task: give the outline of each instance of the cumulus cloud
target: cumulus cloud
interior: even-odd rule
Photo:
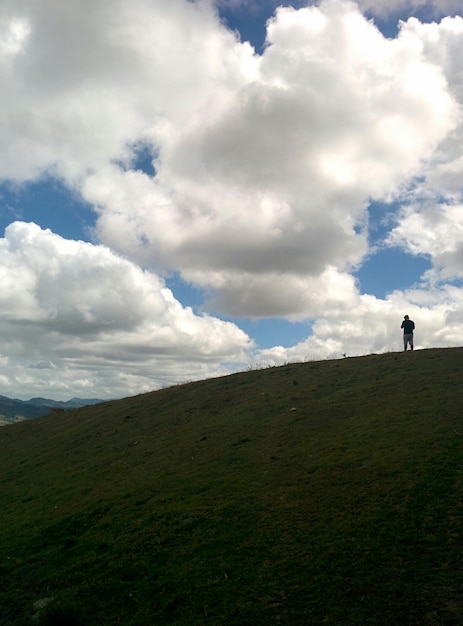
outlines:
[[[191,372],[205,376],[226,371],[221,364],[244,362],[246,352],[252,345],[247,335],[233,324],[207,315],[197,315],[189,308],[182,307],[160,278],[117,256],[106,247],[83,242],[66,240],[33,224],[15,222],[9,226],[0,242],[0,273],[4,287],[0,294],[0,331],[2,335],[2,352],[9,365],[4,370],[4,378],[8,379],[8,388],[24,395],[25,388],[33,395],[46,388],[55,396],[67,396],[73,389],[93,395],[113,395],[116,388],[121,396],[191,378]]]
[[[403,11],[411,15],[417,10],[430,12],[431,16],[437,18],[444,15],[448,15],[461,9],[460,0],[357,0],[358,4],[362,11],[368,11],[372,14],[382,18],[398,15]]]
[[[409,194],[404,196],[404,203],[397,214],[397,224],[387,236],[386,244],[401,247],[411,254],[427,256],[431,261],[433,269],[424,279],[431,281],[463,278],[463,249],[461,244],[463,232],[462,210],[463,196],[462,178],[463,174],[463,160],[461,154],[461,142],[463,138],[463,80],[460,67],[463,62],[462,44],[463,40],[463,18],[444,18],[441,23],[423,24],[415,19],[410,19],[402,28],[403,36],[417,44],[421,49],[423,57],[429,62],[440,67],[447,83],[449,92],[457,105],[457,123],[452,133],[445,137],[432,157],[428,161],[423,169],[422,178],[413,184]]]
[[[331,0],[303,9],[279,8],[268,26],[266,49],[261,57],[224,28],[208,3],[174,0],[168,5],[137,0],[130,4],[100,0],[69,9],[53,3],[46,10],[26,1],[28,11],[13,18],[25,23],[20,52],[11,53],[3,72],[13,87],[11,93],[23,92],[22,109],[11,95],[4,107],[16,124],[3,126],[3,176],[22,178],[50,167],[77,187],[98,210],[97,237],[116,251],[157,270],[175,270],[204,289],[221,289],[215,300],[224,308],[229,301],[235,314],[252,315],[271,304],[276,275],[294,289],[287,302],[295,302],[297,315],[301,275],[324,284],[324,275],[331,266],[343,272],[360,263],[367,251],[365,212],[370,198],[381,199],[419,172],[421,164],[455,125],[456,109],[440,66],[423,58],[422,47],[406,31],[395,40],[387,40],[353,3]],[[130,159],[141,140],[152,149],[156,175],[152,178],[130,169]],[[266,308],[266,315],[280,314],[280,306]],[[13,14],[13,4],[7,1],[2,10]],[[250,275],[255,276],[261,288],[255,291]],[[30,116],[30,102],[34,103],[35,116]],[[237,287],[243,296],[235,298]]]
[[[391,245],[396,245],[404,248],[416,255],[429,255],[436,273],[429,275],[437,279],[463,278],[463,205],[446,205],[420,206],[408,206],[402,212],[398,224],[390,233],[388,241]]]
[[[275,316],[295,321],[318,317],[324,313],[325,309],[335,305],[339,307],[350,307],[356,303],[357,289],[354,278],[346,272],[339,272],[333,267],[328,267],[321,275],[315,277],[300,275],[266,272],[262,274],[243,274],[238,272],[234,275],[211,271],[208,275],[208,283],[211,287],[208,305],[213,309],[239,316],[243,310],[247,311],[249,317],[260,318],[269,317],[269,310]],[[194,272],[187,272],[187,278],[196,283]],[[247,288],[242,288],[244,282]]]
[[[55,1],[40,5],[30,1],[5,0],[0,7],[0,21],[4,26],[4,46],[0,48],[0,67],[3,122],[1,127],[2,155],[1,161],[2,177],[20,180],[36,176],[49,167],[69,181],[80,179],[87,171],[97,169],[114,159],[130,156],[129,144],[147,136],[156,144],[159,134],[176,132],[177,122],[184,121],[190,114],[200,115],[235,82],[252,70],[252,53],[249,45],[235,46],[236,36],[219,24],[216,13],[207,1],[189,2],[182,0],[161,1],[135,0],[129,3],[122,0],[85,0],[72,7]]]
[[[440,66],[423,59],[422,45],[405,31],[395,41],[386,40],[353,4],[334,0],[303,9],[279,8],[268,26],[267,46],[261,57],[246,58],[247,71],[235,83],[225,76],[226,87],[219,102],[212,102],[206,118],[192,106],[179,132],[159,134],[155,178],[111,168],[98,171],[85,181],[84,197],[99,207],[98,236],[111,246],[134,258],[180,271],[184,278],[206,289],[221,290],[213,302],[220,302],[220,310],[239,315],[280,315],[283,309],[273,296],[283,282],[288,293],[286,312],[294,302],[293,314],[300,314],[301,275],[312,288],[315,277],[319,282],[314,292],[323,290],[325,272],[334,265],[341,273],[360,263],[367,251],[365,215],[369,200],[385,198],[421,171],[422,163],[456,125],[457,109]],[[313,310],[307,295],[307,316]],[[242,44],[229,40],[235,50]],[[122,241],[120,224],[126,234]]]

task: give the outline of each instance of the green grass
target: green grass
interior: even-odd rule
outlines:
[[[5,626],[36,623],[65,626],[145,626],[170,624],[245,625],[452,625],[463,624],[463,349],[451,348],[290,365],[198,382],[0,428],[1,517],[0,522],[0,612]],[[31,623],[34,602],[46,596],[55,598]]]

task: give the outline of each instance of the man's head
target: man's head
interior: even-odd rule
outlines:
[[[405,320],[408,320],[409,318],[408,314],[407,316],[406,314],[404,317]]]

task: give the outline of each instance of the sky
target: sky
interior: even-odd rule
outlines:
[[[255,0],[85,0],[73,4],[54,0],[1,0],[0,17],[0,395],[22,399],[119,398],[193,380],[273,365],[403,351],[400,325],[406,313],[415,321],[415,349],[463,345],[463,8],[460,0],[322,0],[318,2]]]

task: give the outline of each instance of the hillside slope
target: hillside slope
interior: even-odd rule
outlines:
[[[44,625],[60,608],[74,613],[74,624],[94,626],[177,624],[265,625],[279,623],[294,626],[390,624],[430,625],[463,624],[463,390],[462,383],[463,349],[452,348],[289,365],[198,382],[3,427],[0,431],[0,481],[2,514],[0,520],[0,612],[5,626],[30,623],[35,601],[53,597],[53,602],[40,614]]]

